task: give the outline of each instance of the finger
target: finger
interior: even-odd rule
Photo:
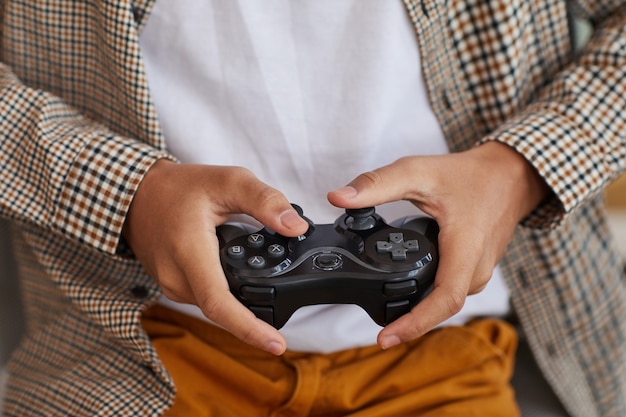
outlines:
[[[242,341],[262,350],[266,351],[275,355],[280,355],[284,353],[286,349],[286,342],[283,336],[274,328],[265,322],[259,319],[247,308],[242,304],[231,294],[229,290],[222,289],[221,291],[212,291],[206,298],[200,298],[198,304],[205,315],[211,320]]]
[[[288,236],[297,236],[305,233],[308,229],[309,225],[297,212],[284,194],[274,188],[269,186],[261,181],[249,171],[244,171],[245,173],[241,175],[238,190],[233,196],[236,200],[234,212],[242,212],[250,215],[266,226],[281,234]]]
[[[464,239],[462,235],[448,234],[453,239],[446,239],[445,235],[441,237],[439,251],[440,258],[433,291],[408,313],[385,327],[378,336],[378,344],[385,349],[400,343],[416,339],[459,312],[463,306],[473,281],[477,265],[480,261],[480,251],[468,249],[466,244],[472,240]]]
[[[412,184],[414,186],[419,175],[416,169],[420,167],[410,158],[402,158],[391,164],[359,175],[346,186],[328,193],[327,197],[330,203],[336,206],[344,208],[355,208],[379,205],[386,202],[407,199],[415,199],[414,193],[420,192],[416,189],[411,189]],[[408,172],[413,173],[408,176]]]
[[[247,308],[236,299],[231,293],[220,263],[217,238],[215,237],[202,245],[190,245],[186,256],[181,265],[187,265],[185,272],[189,284],[193,291],[196,303],[206,317],[226,330],[241,340],[255,347],[277,355],[283,354],[287,346],[284,338],[276,329],[259,319]]]

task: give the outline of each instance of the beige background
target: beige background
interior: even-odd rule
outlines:
[[[610,208],[621,209],[626,210],[626,175],[622,175],[621,177],[608,187],[607,192],[607,203]]]

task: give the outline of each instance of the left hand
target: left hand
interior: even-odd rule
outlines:
[[[489,142],[467,151],[437,156],[416,156],[404,157],[389,165],[360,175],[345,187],[330,192],[327,197],[333,205],[343,208],[361,208],[398,200],[408,200],[439,223],[439,264],[433,291],[407,314],[385,327],[378,336],[378,344],[385,349],[417,338],[460,311],[467,296],[481,291],[486,285],[512,237],[517,224],[545,198],[549,190],[541,177],[525,158],[506,145],[496,142]]]

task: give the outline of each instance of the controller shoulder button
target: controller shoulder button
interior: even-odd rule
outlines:
[[[396,301],[386,303],[385,308],[385,323],[388,324],[392,322],[403,315],[409,313],[410,309],[410,305],[409,300],[402,300]]]
[[[250,301],[273,301],[276,295],[276,291],[274,287],[260,287],[245,285],[240,288],[240,294],[243,299]]]
[[[274,311],[273,307],[269,306],[258,306],[252,305],[248,307],[256,316],[258,318],[264,321],[273,326],[274,326]]]
[[[417,283],[415,279],[398,282],[385,283],[383,287],[383,291],[386,296],[394,297],[397,296],[402,296],[414,294],[417,290]]]

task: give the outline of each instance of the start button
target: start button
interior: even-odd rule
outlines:
[[[322,270],[328,270],[326,271],[334,270],[342,266],[342,258],[339,254],[331,252],[325,252],[319,254],[314,257],[313,262],[314,266]]]

